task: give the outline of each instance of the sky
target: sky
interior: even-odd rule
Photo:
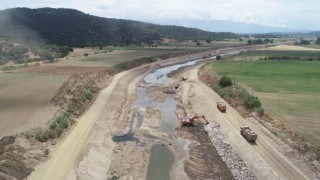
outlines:
[[[17,7],[41,8],[41,7],[64,8],[69,8],[76,9],[89,14],[104,17],[110,18],[129,19],[155,23],[170,19],[175,21],[178,25],[179,20],[200,20],[204,21],[217,20],[223,20],[251,24],[256,24],[265,26],[278,27],[307,30],[320,30],[320,13],[319,9],[320,5],[320,0],[90,0],[4,0],[0,0],[0,10]]]

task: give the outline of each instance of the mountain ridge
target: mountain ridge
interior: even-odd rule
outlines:
[[[238,35],[228,32],[222,32],[218,33],[214,32],[210,32],[194,28],[188,28],[179,26],[165,25],[159,25],[137,21],[101,17],[90,15],[74,9],[58,8],[40,8],[36,9],[24,8],[13,8],[0,11],[0,36],[15,38],[36,38],[41,39],[48,43],[52,44],[74,46],[80,46],[118,45],[139,44],[143,43],[152,44],[164,37],[175,39],[179,41],[186,40],[216,40],[228,38],[238,38]]]

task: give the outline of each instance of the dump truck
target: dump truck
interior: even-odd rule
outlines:
[[[240,134],[244,137],[249,141],[251,142],[255,142],[257,138],[257,134],[247,126],[241,126],[240,129]]]
[[[226,112],[227,107],[226,106],[223,102],[217,102],[217,109],[218,109],[222,112]]]

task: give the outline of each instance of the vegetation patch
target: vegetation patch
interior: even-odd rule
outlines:
[[[252,112],[252,111],[257,112],[258,112],[261,117],[264,113],[264,109],[261,107],[261,103],[258,97],[252,95],[245,89],[238,85],[232,85],[224,86],[224,84],[221,85],[220,81],[221,82],[222,82],[226,79],[230,79],[231,82],[231,78],[227,77],[228,76],[224,76],[220,78],[219,83],[219,84],[213,84],[212,86],[215,91],[230,104],[232,104],[233,107],[237,107],[241,106],[246,108],[247,112],[242,112],[242,114],[246,114]]]
[[[234,56],[229,59],[238,60],[277,60],[298,61],[319,61],[320,51],[300,50],[277,50],[276,47],[270,47],[272,48],[267,48],[259,50],[256,50],[241,52],[240,55]]]
[[[214,86],[215,90],[243,115],[247,115],[239,106],[243,105],[247,108],[253,107],[258,114],[264,114],[259,118],[255,118],[260,122],[266,126],[269,130],[303,154],[308,155],[308,159],[320,159],[320,152],[319,123],[319,111],[320,105],[319,100],[320,84],[319,86],[320,73],[318,70],[320,67],[320,62],[296,61],[221,61],[210,64],[209,71],[215,72],[221,76],[231,76],[237,84],[230,87],[224,88]],[[237,88],[240,84],[250,92],[249,94],[242,91]],[[240,103],[232,97],[242,97]],[[257,97],[248,95],[254,93]],[[262,102],[266,112],[261,106]],[[213,84],[208,83],[206,83],[211,86]]]
[[[68,112],[64,112],[59,116],[50,124],[49,129],[42,131],[38,134],[36,138],[41,142],[45,142],[49,140],[50,139],[54,139],[61,136],[62,132],[69,127],[70,122],[69,117],[70,119],[70,115]]]

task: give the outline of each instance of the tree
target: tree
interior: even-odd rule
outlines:
[[[320,44],[320,37],[318,37],[316,43],[316,44]]]
[[[250,38],[247,43],[248,45],[252,45],[252,40]]]
[[[230,77],[224,76],[220,78],[219,82],[219,86],[224,87],[231,86],[232,85],[232,81]]]
[[[308,40],[301,39],[300,44],[301,45],[309,45],[310,43],[310,41]]]
[[[205,41],[209,44],[211,43],[211,40],[209,39]]]

